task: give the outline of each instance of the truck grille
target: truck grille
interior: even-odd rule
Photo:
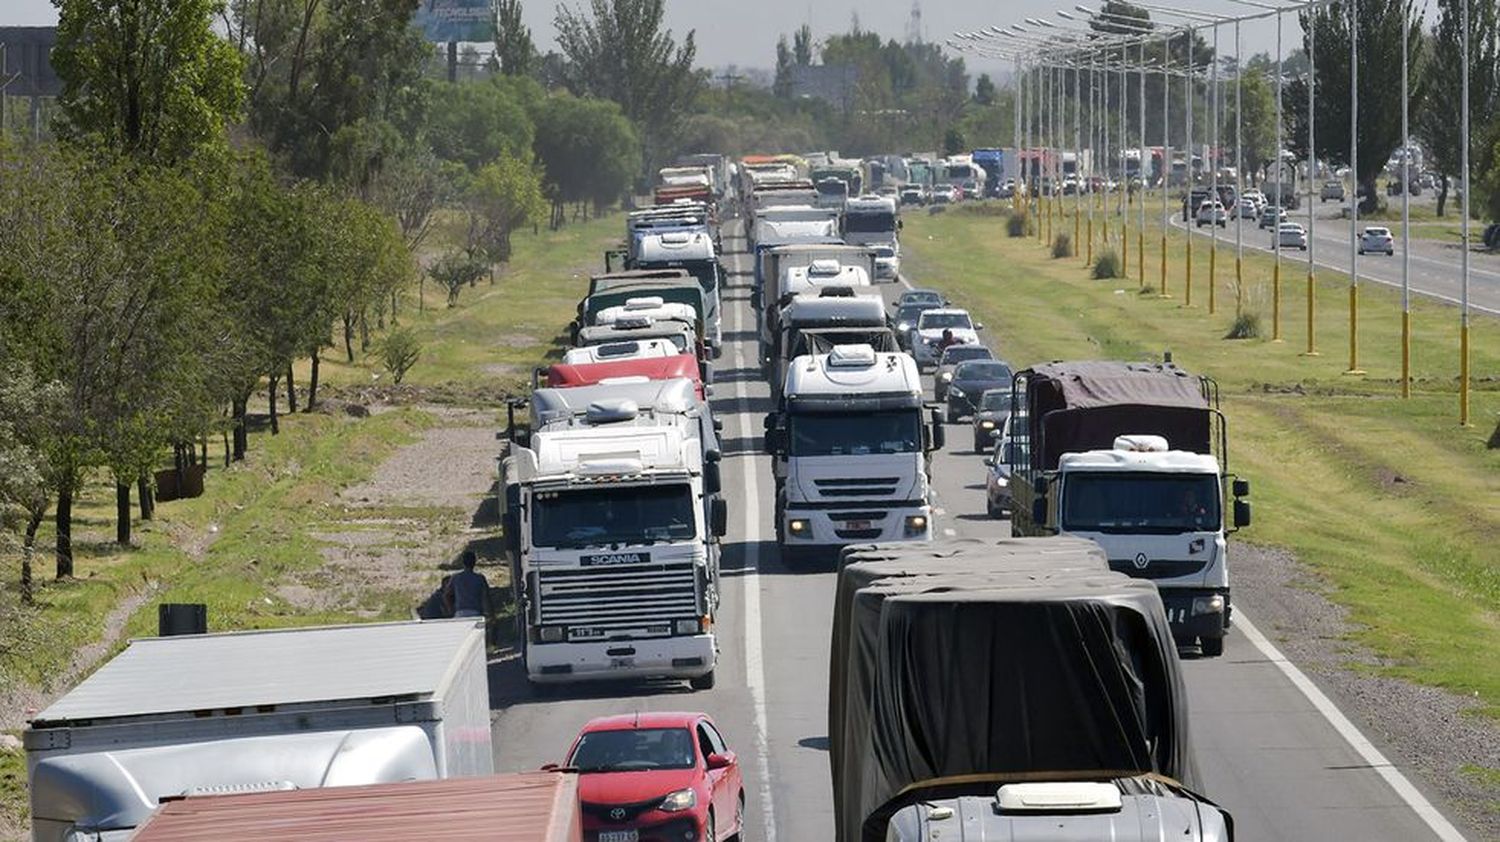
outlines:
[[[614,636],[645,637],[670,636],[674,619],[694,619],[700,615],[696,566],[684,564],[538,571],[539,620],[542,625],[558,625],[595,631],[594,637],[609,639]]]
[[[893,477],[879,477],[877,478],[840,479],[823,479],[814,481],[814,485],[823,497],[879,497],[894,495],[900,479]]]
[[[1150,579],[1170,579],[1197,574],[1207,566],[1207,560],[1185,560],[1151,559],[1144,569],[1136,567],[1133,559],[1110,559],[1109,564],[1111,569],[1137,578]]]

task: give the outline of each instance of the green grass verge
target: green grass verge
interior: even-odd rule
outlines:
[[[986,341],[1017,366],[1052,358],[1158,358],[1167,349],[1187,368],[1214,376],[1222,387],[1231,433],[1231,469],[1253,479],[1258,521],[1242,538],[1291,550],[1331,584],[1333,597],[1350,609],[1356,638],[1382,655],[1385,672],[1479,697],[1485,714],[1500,718],[1500,671],[1493,667],[1500,645],[1500,527],[1500,453],[1484,447],[1500,412],[1500,321],[1476,318],[1473,328],[1473,428],[1457,427],[1457,311],[1418,299],[1413,308],[1413,398],[1399,398],[1399,298],[1373,283],[1362,287],[1361,364],[1368,376],[1347,377],[1347,285],[1332,272],[1322,272],[1316,289],[1319,357],[1300,356],[1305,344],[1305,264],[1283,263],[1283,341],[1223,339],[1235,317],[1233,247],[1219,249],[1217,313],[1207,314],[1208,247],[1194,243],[1195,306],[1183,307],[1183,234],[1173,231],[1169,253],[1170,300],[1159,297],[1159,230],[1147,231],[1147,295],[1140,287],[1134,225],[1125,280],[1089,281],[1083,259],[1055,260],[1036,238],[1009,240],[994,217],[951,211],[940,216],[908,215],[904,229],[905,269],[916,282],[943,288],[990,326]],[[1260,313],[1269,335],[1271,259],[1246,255],[1244,309]]]

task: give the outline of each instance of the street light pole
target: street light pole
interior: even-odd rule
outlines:
[[[1276,107],[1275,171],[1277,180],[1276,206],[1278,210],[1273,228],[1273,269],[1272,342],[1281,342],[1281,248],[1280,227],[1282,215],[1285,211],[1284,202],[1286,191],[1283,155],[1283,123],[1282,100],[1283,71],[1282,30],[1283,17],[1279,13],[1276,17],[1277,36]]]
[[[1411,394],[1411,327],[1409,274],[1410,270],[1410,171],[1409,82],[1409,50],[1408,46],[1409,26],[1407,8],[1403,5],[1401,39],[1402,51],[1401,87],[1402,109],[1402,279],[1401,301],[1402,307],[1401,374],[1401,396],[1408,399]]]
[[[1169,62],[1171,38],[1169,36],[1164,39],[1164,61],[1162,69],[1163,97],[1163,124],[1161,182],[1162,191],[1160,253],[1160,295],[1164,298],[1169,297],[1168,254],[1169,207],[1170,179],[1172,171],[1172,161],[1170,139],[1170,107],[1171,95]]]
[[[1470,318],[1469,292],[1470,272],[1470,197],[1472,190],[1470,167],[1470,58],[1473,54],[1470,47],[1470,20],[1469,1],[1462,2],[1462,46],[1464,58],[1462,65],[1462,104],[1461,135],[1462,141],[1461,166],[1463,171],[1462,222],[1462,261],[1460,347],[1460,426],[1468,426],[1470,422]]]
[[[1350,77],[1351,81],[1350,118],[1350,166],[1354,184],[1354,192],[1350,207],[1350,266],[1349,309],[1350,331],[1349,365],[1346,374],[1359,375],[1365,373],[1359,368],[1358,315],[1358,267],[1359,245],[1358,229],[1360,188],[1358,156],[1358,116],[1359,112],[1358,71],[1358,4],[1351,2],[1346,5],[1349,15],[1350,39]]]
[[[1141,184],[1140,193],[1139,224],[1137,240],[1138,274],[1141,288],[1145,286],[1144,261],[1144,233],[1146,225],[1147,186],[1146,165],[1149,153],[1147,147],[1146,128],[1145,40],[1143,38],[1139,45],[1140,68],[1138,74],[1139,92],[1138,96],[1140,143],[1140,156],[1139,171]]]
[[[1210,106],[1210,154],[1212,158],[1211,191],[1210,202],[1220,202],[1219,186],[1221,126],[1220,114],[1222,93],[1219,83],[1219,69],[1221,62],[1219,47],[1219,28],[1217,24],[1213,28],[1213,59],[1210,88],[1212,95]],[[1216,314],[1216,275],[1218,226],[1215,214],[1211,213],[1210,235],[1211,241],[1208,293],[1208,314]]]
[[[1242,58],[1241,25],[1237,20],[1234,27],[1236,70],[1236,89],[1235,106],[1236,110],[1235,133],[1236,163],[1236,206],[1235,210],[1236,232],[1236,254],[1235,267],[1236,287],[1235,292],[1236,298],[1235,305],[1237,318],[1242,315],[1244,301],[1243,258],[1243,216],[1238,207],[1244,193],[1244,158],[1242,144],[1242,98],[1244,65]]]
[[[1187,77],[1185,89],[1186,139],[1186,165],[1185,169],[1187,196],[1185,201],[1186,237],[1185,276],[1185,307],[1192,307],[1193,278],[1192,273],[1193,240],[1195,236],[1197,208],[1192,207],[1191,198],[1195,184],[1194,159],[1195,138],[1193,128],[1195,69],[1193,53],[1195,31],[1190,27],[1187,31]]]
[[[1315,131],[1316,47],[1317,21],[1314,20],[1308,32],[1308,97],[1307,101],[1308,129],[1307,145],[1309,166],[1308,191],[1309,218],[1307,236],[1307,250],[1308,254],[1307,273],[1306,335],[1307,341],[1305,356],[1316,356],[1320,353],[1316,350],[1316,298],[1315,253],[1316,248],[1315,225],[1316,214],[1313,205],[1313,185],[1317,178],[1317,161]]]

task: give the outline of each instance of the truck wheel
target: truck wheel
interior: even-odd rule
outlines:
[[[1223,654],[1224,646],[1224,637],[1204,637],[1200,639],[1200,648],[1203,657],[1218,657]]]
[[[716,679],[714,670],[704,675],[689,680],[690,687],[694,690],[708,690],[714,688]]]
[[[993,519],[1002,519],[1004,515],[1003,510],[995,504],[993,500],[987,499],[986,507],[988,516]]]

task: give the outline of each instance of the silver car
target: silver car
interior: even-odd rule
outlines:
[[[1298,223],[1283,222],[1278,227],[1273,245],[1275,250],[1294,248],[1305,251],[1308,247],[1308,240],[1306,230]]]

